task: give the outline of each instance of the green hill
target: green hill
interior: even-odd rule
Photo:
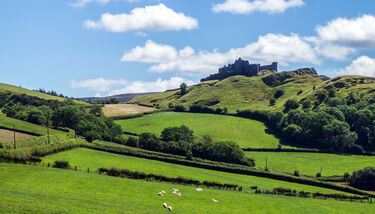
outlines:
[[[158,105],[162,108],[167,108],[169,103],[189,106],[195,104],[201,104],[209,106],[213,108],[220,108],[227,107],[229,111],[234,112],[242,109],[265,110],[282,110],[285,102],[289,99],[295,99],[299,102],[309,98],[312,102],[316,99],[317,92],[322,91],[327,92],[331,89],[339,96],[346,96],[351,92],[358,94],[360,96],[369,96],[375,93],[375,78],[359,76],[343,76],[330,79],[327,77],[315,74],[308,69],[300,69],[295,71],[267,74],[263,76],[248,77],[242,76],[233,76],[221,81],[216,80],[204,82],[188,87],[186,95],[181,95],[179,90],[166,91],[166,92],[148,95],[134,98],[130,103],[135,103],[149,105]],[[275,106],[270,106],[270,101],[277,90],[283,90],[284,94],[276,100]]]
[[[15,86],[7,84],[1,83],[0,84],[0,92],[8,92],[16,94],[26,94],[26,95],[38,97],[42,99],[49,100],[53,100],[64,101],[68,99],[66,98],[60,97],[47,94],[31,90],[20,87]],[[88,104],[84,102],[82,102],[84,101],[73,100],[75,103],[80,104]]]

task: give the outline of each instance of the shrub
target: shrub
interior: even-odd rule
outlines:
[[[67,169],[71,167],[70,166],[68,162],[69,161],[56,160],[53,165],[54,169],[55,168]]]
[[[350,186],[352,186],[356,188],[361,189],[373,191],[375,191],[375,167],[368,167],[363,169],[356,171],[355,170],[350,178]]]
[[[317,178],[320,178],[321,176],[321,172],[317,172],[316,175]]]
[[[280,89],[276,91],[274,95],[274,98],[277,99],[284,95],[285,92],[283,92],[285,91]]]
[[[274,106],[276,102],[276,99],[272,98],[270,100],[270,104],[268,105],[273,106]]]
[[[161,136],[162,140],[169,142],[170,141],[185,141],[189,143],[192,143],[194,140],[193,131],[186,126],[184,125],[183,125],[179,127],[172,127],[166,128],[161,132]]]
[[[295,100],[293,99],[289,99],[289,101],[288,99],[284,105],[284,112],[288,112],[289,110],[296,109],[299,107],[299,103]]]
[[[129,137],[126,142],[126,144],[127,146],[136,147],[138,148],[139,146],[139,142],[137,138],[133,137]]]
[[[296,169],[293,174],[295,176],[299,177],[300,173],[299,175],[299,170]]]
[[[176,105],[175,110],[173,111],[178,112],[183,112],[187,111],[186,107],[183,105]]]
[[[297,96],[303,93],[303,90],[299,90],[297,93]]]

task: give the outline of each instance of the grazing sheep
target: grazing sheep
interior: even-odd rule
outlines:
[[[181,195],[180,191],[178,194],[177,192],[177,196],[180,197]]]
[[[163,197],[164,196],[162,192],[159,192],[158,195],[159,196]]]
[[[166,193],[163,189],[161,192],[161,193],[165,194]]]
[[[220,201],[213,199],[212,198],[212,202],[217,203]]]
[[[172,210],[174,209],[170,206],[167,207],[170,212],[174,211]]]
[[[173,191],[178,192],[180,190],[173,188]]]
[[[196,188],[196,192],[197,190],[198,192],[203,190],[201,189],[203,188]]]
[[[168,207],[166,203],[163,203],[163,207],[166,208]]]
[[[172,192],[173,194],[177,194],[177,192],[175,191]]]

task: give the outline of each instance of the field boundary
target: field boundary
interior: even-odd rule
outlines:
[[[189,160],[181,158],[173,157],[162,157],[155,155],[146,154],[141,151],[132,151],[128,149],[124,148],[119,148],[107,146],[106,147],[97,145],[84,145],[84,147],[95,150],[118,154],[123,155],[133,156],[147,159],[156,160],[169,163],[177,164],[194,167],[212,170],[233,173],[237,174],[250,175],[254,176],[267,178],[301,184],[320,187],[330,189],[341,191],[354,194],[361,195],[369,196],[375,198],[375,194],[374,194],[354,188],[346,186],[341,186],[334,184],[315,180],[306,178],[301,178],[289,175],[279,174],[263,171],[257,170],[249,167],[232,165],[233,166],[223,166],[220,162],[214,163],[207,163]]]
[[[33,136],[37,136],[39,137],[44,135],[32,132],[19,129],[15,128],[17,129],[10,128],[5,126],[1,126],[0,124],[0,129],[2,129],[10,131],[14,131],[19,132],[24,134],[28,134]]]

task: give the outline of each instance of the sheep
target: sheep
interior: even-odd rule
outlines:
[[[174,211],[172,210],[174,209],[170,206],[167,207],[170,212]]]
[[[196,188],[196,192],[197,190],[198,192],[203,190],[201,189],[203,188]]]
[[[159,196],[163,197],[165,195],[161,192],[159,192],[158,195]]]
[[[178,192],[180,190],[173,188],[173,191]]]
[[[215,200],[213,197],[212,202],[217,203],[220,201],[216,200]]]
[[[162,207],[163,206],[165,208],[169,207],[168,206],[167,203],[163,203]]]
[[[180,191],[178,194],[177,192],[177,196],[180,197],[181,195]]]
[[[172,194],[177,194],[177,192],[175,191],[173,191]]]
[[[163,189],[161,192],[161,193],[165,194],[166,193]]]

